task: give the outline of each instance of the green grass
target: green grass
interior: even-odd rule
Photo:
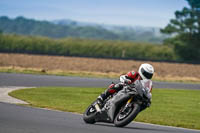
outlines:
[[[153,89],[153,95],[152,106],[139,114],[135,121],[139,121],[157,124],[174,126],[181,127],[196,129],[200,129],[200,90],[187,90],[165,89]],[[46,88],[40,88],[26,89],[14,91],[8,94],[10,95],[28,102],[32,106],[45,108],[49,108],[59,110],[73,112],[83,113],[86,108],[100,93],[105,90],[102,88],[81,88],[59,87],[50,87]]]

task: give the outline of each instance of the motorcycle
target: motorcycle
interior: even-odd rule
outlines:
[[[93,124],[96,122],[100,122],[113,123],[117,127],[123,127],[127,125],[132,121],[135,119],[139,112],[140,112],[149,106],[151,98],[152,81],[150,80],[136,80],[133,84],[127,85],[129,84],[124,85],[123,89],[117,93],[107,98],[101,106],[96,99],[86,110],[83,115],[83,119],[86,123]]]

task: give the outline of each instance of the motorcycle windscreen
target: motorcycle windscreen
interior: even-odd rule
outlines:
[[[144,88],[149,92],[153,91],[152,90],[152,81],[147,79],[143,80],[141,80],[141,83],[143,87]]]
[[[152,91],[152,81],[150,80],[142,80],[141,83],[143,87],[143,94],[149,99],[151,99],[152,95],[151,93]]]
[[[142,95],[148,96],[146,97],[151,98],[152,85],[152,81],[147,79],[143,79],[145,80],[136,80],[134,84],[135,84],[135,87],[138,93],[142,98],[144,96]]]

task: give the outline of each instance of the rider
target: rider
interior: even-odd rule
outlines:
[[[154,69],[152,65],[145,63],[146,64],[141,64],[137,73],[137,71],[131,71],[129,72],[125,75],[121,75],[120,78],[120,82],[116,84],[112,83],[105,92],[100,95],[97,99],[97,102],[98,100],[99,104],[103,104],[104,100],[111,95],[121,90],[125,84],[131,84],[135,82],[136,80],[151,79],[154,73]],[[148,104],[145,106],[149,107],[151,103],[151,99],[150,99]],[[151,90],[153,89],[151,88],[150,88]]]

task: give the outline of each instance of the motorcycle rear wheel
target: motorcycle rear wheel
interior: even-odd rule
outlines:
[[[136,118],[137,114],[140,112],[140,105],[136,104],[133,104],[133,107],[127,107],[131,110],[129,110],[125,113],[120,111],[119,112],[115,118],[114,121],[114,125],[118,127],[123,127],[127,125]],[[122,108],[124,108],[123,106]]]

